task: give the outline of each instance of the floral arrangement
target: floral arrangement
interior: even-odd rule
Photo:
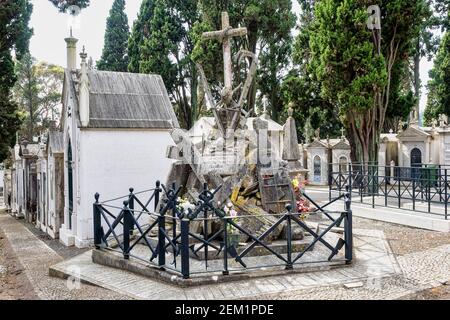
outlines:
[[[177,209],[180,213],[182,215],[186,215],[190,212],[188,211],[194,211],[196,207],[195,204],[191,203],[188,199],[184,198],[178,198],[177,201]]]
[[[240,237],[240,233],[238,229],[229,224],[227,224],[228,242],[227,246],[237,246],[239,245]],[[223,211],[227,214],[226,215],[230,217],[233,222],[237,223],[238,212],[235,208],[233,203],[229,202],[226,206],[225,204]]]
[[[311,210],[309,201],[303,197],[303,193],[307,184],[307,181],[302,181],[300,177],[296,177],[296,178],[292,180],[292,183],[296,199],[297,211],[304,214],[309,213]]]

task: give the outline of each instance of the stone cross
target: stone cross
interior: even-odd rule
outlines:
[[[340,131],[341,131],[341,138],[344,139],[345,137],[345,129],[342,127]]]
[[[214,39],[222,42],[223,46],[224,75],[224,79],[225,89],[228,93],[232,93],[233,74],[232,69],[231,42],[232,37],[241,37],[247,35],[247,28],[239,28],[233,29],[230,25],[228,12],[222,12],[222,30],[218,31],[208,32],[202,34],[203,39]]]

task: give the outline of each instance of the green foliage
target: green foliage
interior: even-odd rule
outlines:
[[[327,100],[321,97],[322,86],[321,82],[317,80],[311,68],[311,57],[310,40],[312,31],[312,24],[314,17],[314,0],[300,0],[301,12],[299,19],[298,28],[299,32],[294,41],[292,54],[293,64],[293,68],[283,82],[282,89],[284,105],[291,101],[295,104],[294,115],[296,122],[300,139],[307,141],[313,137],[316,129],[320,129],[322,135],[331,137],[340,136],[340,130],[342,126],[339,116],[339,111],[334,105]]]
[[[90,4],[90,0],[48,0],[56,7],[57,7],[60,12],[66,12],[69,7],[73,5],[75,5],[79,7],[81,9],[88,7]]]
[[[152,73],[161,75],[171,97],[175,104],[175,108],[183,126],[187,128],[191,127],[196,116],[197,112],[197,71],[191,57],[193,47],[192,28],[198,17],[197,0],[186,1],[180,0],[171,1],[165,0],[155,0],[153,1],[143,1],[138,19],[135,23],[129,44],[130,60],[129,68],[130,72]]]
[[[37,63],[30,55],[26,55],[16,66],[16,72],[18,79],[13,90],[14,96],[14,100],[18,103],[20,112],[25,116],[22,128],[19,135],[27,137],[30,142],[34,137],[39,135],[50,126],[50,122],[58,120],[60,113],[62,84],[64,71],[62,67],[43,62]]]
[[[130,35],[128,22],[128,18],[125,12],[125,0],[115,0],[111,9],[107,22],[104,46],[101,60],[97,62],[97,68],[100,70],[109,71],[126,72],[128,69],[128,56],[127,52],[128,40]]]
[[[426,111],[424,116],[426,124],[431,124],[432,119],[437,119],[440,114],[445,114],[450,116],[450,31],[447,31],[442,40],[441,45],[435,60],[434,67],[430,72],[430,76],[431,80],[428,84],[429,89],[429,93]]]
[[[257,77],[249,93],[247,109],[253,111],[257,90],[263,95],[267,95],[271,104],[273,118],[277,121],[282,110],[281,82],[283,78],[283,74],[290,61],[292,39],[291,30],[295,26],[296,18],[292,11],[292,0],[266,0],[260,1],[252,0],[248,1],[244,0],[228,1],[199,0],[201,19],[195,26],[196,44],[193,54],[193,59],[203,65],[207,78],[211,80],[213,85],[213,91],[218,92],[217,87],[223,83],[223,68],[222,45],[216,41],[201,41],[200,36],[202,32],[222,29],[221,22],[221,12],[228,11],[230,18],[230,24],[234,27],[242,26],[247,28],[248,36],[244,38],[234,38],[232,50],[235,54],[240,49],[244,48],[254,53],[259,53],[259,67]],[[234,68],[235,88],[245,80],[246,73],[238,68]]]
[[[129,62],[128,69],[129,72],[138,73],[140,72],[141,50],[145,39],[149,38],[151,31],[150,24],[152,20],[154,8],[154,0],[143,0],[140,9],[139,14],[137,19],[134,23],[131,35],[129,40],[128,47]]]
[[[28,24],[32,10],[32,6],[28,0],[5,0],[1,2],[0,19],[0,163],[8,156],[8,150],[14,143],[15,139],[15,135],[20,126],[22,118],[16,103],[12,99],[12,88],[17,80],[14,71],[15,66],[13,58],[13,51],[17,58],[21,58],[28,53],[28,44],[33,31],[29,28]]]
[[[382,130],[390,108],[398,108],[393,103],[401,101],[406,102],[409,92],[403,88],[404,80],[408,75],[403,63],[409,60],[414,44],[423,26],[422,21],[429,11],[428,3],[423,0],[381,0],[375,1],[353,0],[323,0],[316,3],[310,35],[311,71],[321,84],[321,96],[338,109],[341,119],[346,127],[353,149],[353,158],[362,162],[376,161],[379,135]],[[374,3],[381,7],[382,27],[381,32],[368,30],[366,23],[368,16],[366,8]]]

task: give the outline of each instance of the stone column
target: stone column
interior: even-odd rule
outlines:
[[[67,46],[67,69],[70,70],[76,70],[77,66],[77,60],[76,55],[77,47],[76,45],[78,41],[79,40],[71,36],[65,39]]]

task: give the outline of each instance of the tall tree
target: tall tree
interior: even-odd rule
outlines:
[[[36,122],[35,115],[38,103],[38,94],[37,81],[34,70],[35,61],[29,53],[23,57],[23,59],[17,63],[16,68],[17,81],[14,90],[14,96],[19,106],[26,115],[26,119],[25,123],[26,128],[21,136],[27,136],[28,141],[32,141],[35,134],[35,124]]]
[[[321,136],[339,136],[342,126],[339,116],[339,112],[337,108],[327,100],[321,97],[321,83],[317,78],[311,68],[311,57],[310,40],[312,31],[311,27],[314,20],[314,8],[315,0],[299,0],[300,8],[301,9],[298,23],[298,34],[295,39],[292,52],[293,65],[290,71],[283,81],[282,89],[285,106],[290,102],[295,102],[294,116],[297,124],[299,137],[305,141],[309,141],[314,136],[317,129],[320,129]]]
[[[100,70],[109,71],[126,72],[128,69],[128,56],[127,51],[128,41],[130,34],[128,22],[128,18],[125,12],[125,0],[115,0],[109,14],[107,21],[103,52],[100,61],[97,62],[97,68]]]
[[[129,45],[130,57],[129,71],[135,72],[160,74],[163,78],[183,127],[191,128],[197,113],[197,71],[191,56],[194,45],[191,31],[198,18],[197,0],[177,0],[173,1],[163,0],[143,1],[138,19],[135,23]]]
[[[425,114],[425,122],[430,125],[433,119],[437,119],[440,114],[445,114],[450,116],[450,31],[447,31],[444,36],[441,43],[440,48],[436,57],[433,69],[430,72],[430,82],[428,83],[429,91],[427,106]]]
[[[290,56],[292,41],[291,29],[295,26],[296,18],[292,11],[292,0],[247,0],[225,1],[199,0],[199,4],[201,15],[201,20],[195,29],[198,34],[205,31],[218,30],[222,28],[220,15],[222,11],[228,11],[230,18],[231,26],[246,26],[248,33],[247,37],[242,39],[234,38],[233,43],[234,51],[244,48],[260,56],[259,70],[249,93],[246,109],[251,111],[255,107],[257,91],[269,97],[274,118],[278,120],[282,110],[281,99],[281,80],[284,72],[290,61]],[[205,67],[205,72],[215,85],[223,83],[221,45],[215,41],[202,42],[198,36],[193,58]],[[243,80],[243,72],[237,68],[235,68],[235,87]],[[253,61],[249,60],[247,66]]]
[[[322,84],[322,96],[339,108],[340,114],[353,147],[353,159],[365,163],[377,160],[380,134],[384,126],[387,111],[391,102],[393,86],[393,73],[399,63],[409,58],[414,39],[418,38],[422,19],[426,15],[427,3],[423,0],[380,0],[376,1],[354,0],[320,0],[315,7],[315,20],[310,42],[311,46],[314,72]],[[366,23],[368,18],[367,7],[377,3],[381,9],[381,20],[382,30],[368,30]]]
[[[22,58],[28,51],[29,40],[32,35],[32,30],[28,25],[32,9],[30,2],[26,0],[3,0],[1,3],[0,18],[0,163],[8,156],[10,146],[14,144],[16,133],[20,126],[22,118],[17,105],[12,99],[12,89],[16,81],[14,66],[13,52],[17,58]]]
[[[440,26],[441,19],[439,10],[437,10],[443,0],[426,0],[427,4],[425,8],[423,20],[421,22],[420,31],[416,39],[412,40],[414,44],[412,48],[411,59],[411,64],[412,77],[411,85],[414,92],[415,103],[414,108],[417,117],[419,117],[420,111],[419,105],[420,103],[421,91],[422,85],[421,80],[420,65],[422,58],[427,57],[430,61],[438,48],[439,42],[439,38],[435,33],[436,29]]]
[[[90,4],[90,0],[48,0],[56,7],[57,7],[60,12],[66,12],[69,7],[73,6],[77,6],[81,9],[88,7]]]
[[[128,45],[128,49],[129,61],[128,70],[129,72],[138,73],[140,72],[141,50],[145,39],[149,38],[151,30],[150,25],[152,20],[154,8],[154,0],[143,0],[140,9],[137,20],[134,23]]]
[[[16,72],[18,79],[13,89],[14,98],[25,117],[23,125],[21,129],[21,136],[26,137],[30,141],[50,127],[52,121],[56,121],[60,119],[61,105],[61,96],[64,68],[43,62],[35,63],[35,61],[30,55],[26,55],[16,66]]]
[[[428,84],[428,89],[429,91],[427,104],[424,116],[424,122],[430,126],[433,119],[437,119],[440,114],[445,114],[450,116],[450,29],[450,10],[449,12],[450,3],[445,4],[444,0],[438,2],[435,11],[446,17],[440,20],[440,25],[444,31],[444,35],[441,41],[439,49],[434,62],[434,68],[429,72],[430,80]]]

